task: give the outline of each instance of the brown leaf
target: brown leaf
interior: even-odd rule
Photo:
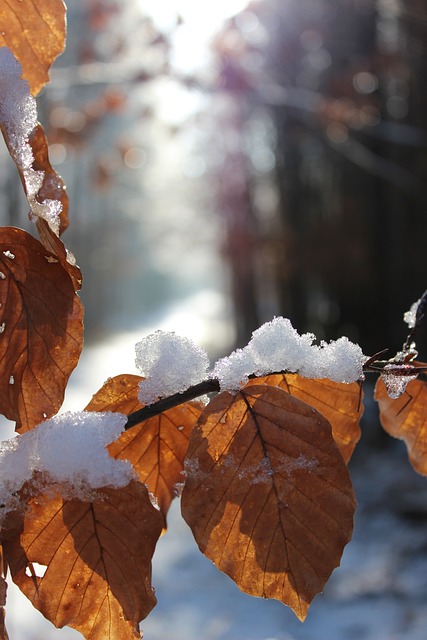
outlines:
[[[339,564],[344,546],[351,538],[355,501],[349,473],[332,435],[328,421],[313,408],[278,388],[259,385],[247,387],[234,396],[228,393],[221,393],[207,406],[192,434],[186,465],[187,477],[182,497],[182,514],[192,530],[201,551],[236,582],[240,589],[252,595],[280,600],[291,608],[302,621],[313,597],[322,590],[333,569]]]
[[[266,384],[279,387],[293,396],[302,400],[316,409],[325,416],[332,426],[332,433],[344,459],[348,463],[360,438],[361,432],[359,423],[363,413],[363,393],[357,382],[350,384],[340,383],[325,379],[311,379],[295,374],[275,374],[250,380],[249,384]]]
[[[176,407],[133,427],[122,434],[117,441],[109,445],[108,450],[112,457],[129,460],[135,469],[141,482],[145,483],[157,499],[161,512],[165,517],[175,494],[175,485],[183,481],[183,463],[187,451],[190,434],[203,408],[201,404],[193,402]],[[108,380],[92,399],[85,411],[114,411],[125,414],[129,414],[144,407],[138,400],[138,384],[144,378],[134,375],[121,375]]]
[[[76,263],[73,255],[68,252],[63,242],[51,228],[46,220],[38,218],[36,224],[40,239],[41,242],[46,249],[55,255],[58,260],[71,277],[75,291],[78,291],[82,285],[82,274],[80,269]]]
[[[51,166],[49,157],[47,140],[42,126],[38,123],[29,136],[29,143],[31,147],[34,159],[32,166],[34,171],[44,171],[44,177],[42,185],[38,192],[37,197],[40,202],[47,199],[60,201],[62,205],[62,211],[60,215],[60,234],[68,227],[68,213],[69,203],[65,185],[62,179]]]
[[[3,575],[0,575],[0,640],[9,640],[9,638],[6,627],[5,622],[6,610],[5,612],[6,599],[7,587],[7,583]],[[0,564],[2,567],[2,574],[6,572],[3,566],[3,552],[0,546]]]
[[[423,475],[427,475],[427,384],[419,380],[414,380],[408,383],[405,393],[395,399],[390,398],[383,380],[379,378],[376,384],[374,398],[379,404],[380,420],[385,431],[394,437],[404,441],[407,448],[410,462],[416,471]]]
[[[123,489],[105,488],[99,491],[99,499],[91,502],[76,500],[65,501],[57,495],[48,499],[42,497],[30,499],[22,533],[13,539],[5,541],[4,549],[13,580],[39,611],[57,627],[67,625],[77,629],[89,640],[123,640],[139,638],[138,624],[157,603],[151,584],[151,559],[162,528],[162,515],[151,504],[146,487],[137,482],[133,482]],[[34,563],[46,567],[45,575],[38,577]]]
[[[21,229],[4,227],[0,231],[0,410],[7,418],[21,423],[21,431],[26,431],[56,413],[62,404],[67,381],[79,358],[83,341],[83,309],[69,276],[60,263],[33,237]]]
[[[23,66],[23,77],[29,82],[32,94],[37,95],[49,78],[48,71],[53,61],[64,50],[66,33],[66,9],[62,0],[11,0],[0,0],[0,46],[8,46]]]

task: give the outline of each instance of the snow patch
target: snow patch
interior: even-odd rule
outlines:
[[[65,497],[72,498],[88,499],[93,491],[105,486],[123,487],[136,477],[132,466],[128,461],[116,460],[109,455],[106,446],[119,437],[127,420],[126,416],[118,413],[106,412],[83,412],[71,412],[56,416],[40,424],[30,431],[0,443],[0,494],[1,518],[19,506],[19,498],[17,494],[25,482],[30,480],[35,472],[42,473],[49,483],[55,484]]]

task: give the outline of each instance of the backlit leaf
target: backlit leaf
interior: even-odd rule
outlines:
[[[125,640],[139,638],[138,624],[150,611],[157,602],[151,584],[151,559],[162,528],[161,513],[151,505],[146,487],[134,481],[123,489],[105,488],[98,491],[99,498],[92,502],[76,500],[63,501],[59,496],[31,498],[25,515],[22,533],[4,544],[5,555],[14,581],[37,609],[57,627],[67,625],[77,629],[89,640]],[[40,567],[46,569],[43,576],[40,572]]]
[[[65,185],[62,179],[53,168],[50,163],[49,157],[47,140],[42,126],[38,123],[29,136],[29,144],[32,150],[34,159],[32,166],[34,171],[43,171],[44,177],[42,185],[37,196],[39,201],[48,200],[55,200],[61,202],[62,206],[62,211],[60,215],[60,234],[68,227],[68,207],[69,209],[68,197]]]
[[[0,411],[8,418],[21,424],[21,430],[25,431],[55,414],[61,406],[67,381],[79,358],[83,341],[82,306],[74,291],[74,287],[69,275],[55,257],[43,247],[40,242],[21,229],[6,227],[0,230]]]
[[[379,404],[381,424],[387,433],[404,441],[407,448],[410,462],[416,471],[427,476],[427,384],[419,380],[413,380],[407,384],[406,390],[400,397],[393,399],[389,397],[385,384],[380,376],[376,384],[374,397]]]
[[[32,94],[36,96],[49,79],[48,71],[53,61],[64,50],[66,33],[66,9],[63,0],[0,0],[0,46],[6,46],[10,48],[23,67],[23,77],[29,82]]]
[[[3,575],[0,575],[0,640],[9,640],[9,638],[6,627],[5,622],[5,607],[6,603],[7,583]],[[3,552],[0,546],[0,564],[3,568]]]
[[[191,436],[186,467],[187,478],[182,497],[182,514],[191,528],[201,551],[236,582],[240,589],[252,595],[277,599],[290,606],[301,620],[305,618],[310,602],[323,588],[333,569],[339,564],[344,546],[351,539],[355,501],[349,473],[332,435],[328,421],[313,408],[278,388],[259,385],[247,387],[234,396],[225,392],[218,395],[205,409]]]
[[[293,396],[302,400],[322,413],[331,424],[334,438],[346,462],[350,459],[356,445],[360,438],[361,432],[359,423],[363,413],[362,391],[358,383],[347,384],[335,382],[327,379],[314,379],[306,378],[297,374],[274,374],[264,377],[250,380],[249,384],[266,384],[280,387]]]
[[[201,412],[203,405],[192,402],[174,408],[133,427],[122,434],[117,441],[109,445],[108,449],[111,457],[129,460],[134,467],[141,482],[145,483],[157,499],[161,511],[165,517],[176,492],[176,484],[183,482],[183,463],[187,451],[190,434]],[[108,380],[92,399],[86,409],[90,411],[113,411],[129,414],[144,407],[138,400],[138,385],[142,378],[134,375],[121,375]]]

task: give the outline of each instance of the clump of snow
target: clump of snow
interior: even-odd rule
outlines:
[[[403,317],[404,321],[408,326],[411,329],[415,327],[416,323],[416,317],[419,305],[420,305],[421,299],[421,298],[412,304],[409,310],[405,312]]]
[[[309,378],[326,378],[337,382],[350,383],[363,378],[363,364],[367,359],[360,347],[344,337],[330,343],[322,342],[318,345],[313,344],[315,335],[307,333],[300,336],[288,319],[278,317],[256,330],[247,346],[218,361],[215,365],[211,375],[219,381],[221,390],[236,391],[246,383],[250,375],[262,376],[277,372],[287,372],[296,373]]]
[[[315,339],[314,334],[307,334],[299,335],[288,318],[277,317],[266,323],[254,332],[248,346],[253,353],[261,375],[284,370],[295,372],[300,370],[312,352],[312,344]]]
[[[206,377],[209,364],[207,353],[187,338],[178,336],[173,332],[157,331],[135,344],[136,356],[135,364],[145,378],[139,385],[139,400],[144,404],[151,404],[160,398],[184,391],[189,387],[200,382]]]
[[[404,393],[409,382],[418,378],[417,374],[407,375],[405,371],[413,370],[412,365],[402,364],[395,364],[391,363],[384,366],[381,377],[386,387],[387,393],[391,399],[397,399]]]
[[[32,430],[0,443],[0,490],[1,518],[20,505],[17,493],[25,482],[29,481],[36,472],[42,473],[44,481],[54,484],[68,498],[74,497],[86,500],[95,490],[105,486],[123,487],[136,477],[132,466],[128,461],[116,460],[111,457],[106,449],[107,445],[119,437],[127,420],[126,416],[118,413],[106,412],[102,413],[81,411],[58,415],[40,424]]]
[[[255,355],[250,348],[246,347],[243,349],[239,349],[233,352],[227,357],[221,359],[216,362],[213,370],[211,376],[219,381],[221,390],[236,391],[247,383],[250,377],[258,368],[258,366]]]
[[[20,166],[24,168],[30,168],[33,161],[32,151],[28,144],[28,136],[37,124],[37,112],[35,99],[31,96],[28,82],[21,78],[22,68],[19,62],[8,47],[0,47],[0,120],[8,135],[10,144],[19,161]]]
[[[60,201],[46,199],[41,203],[36,200],[36,196],[42,186],[45,172],[32,170],[32,166],[34,159],[32,149],[29,143],[29,136],[37,124],[37,110],[35,98],[31,96],[28,82],[22,78],[22,66],[8,47],[0,47],[0,123],[3,127],[6,134],[11,154],[22,174],[30,207],[31,219],[35,220],[39,217],[45,219],[54,232],[58,235],[60,224],[59,216],[62,210],[62,205]]]

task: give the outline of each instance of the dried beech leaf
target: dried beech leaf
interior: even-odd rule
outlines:
[[[329,422],[312,407],[276,387],[260,385],[247,387],[234,396],[225,392],[217,396],[205,409],[191,436],[186,467],[187,477],[182,497],[182,514],[191,528],[201,551],[234,580],[241,590],[255,596],[277,599],[290,606],[301,620],[305,618],[310,602],[323,588],[333,569],[339,565],[343,549],[351,537],[355,507],[355,499],[347,467],[332,436]]]
[[[6,46],[10,48],[23,67],[23,77],[29,82],[32,95],[37,95],[49,79],[48,70],[55,59],[63,50],[65,45],[66,29],[66,9],[62,0],[8,0],[0,0],[0,46]]]
[[[363,392],[357,382],[350,384],[340,383],[325,379],[314,379],[306,378],[297,374],[275,374],[249,381],[249,385],[256,384],[266,384],[280,387],[293,396],[302,400],[322,413],[330,423],[332,427],[332,433],[344,459],[348,463],[361,436],[360,422],[363,412]]]
[[[99,499],[93,502],[85,502],[78,500],[63,501],[59,496],[48,498],[30,499],[21,535],[4,542],[4,550],[13,580],[39,611],[57,627],[70,626],[81,632],[85,638],[92,640],[129,640],[140,637],[137,625],[157,603],[151,584],[151,559],[162,528],[162,516],[150,501],[146,487],[135,481],[123,489],[105,488],[99,491]],[[46,567],[45,575],[38,577],[33,563]]]
[[[47,140],[42,126],[38,124],[30,134],[28,141],[33,153],[34,160],[32,166],[33,171],[44,171],[44,177],[42,185],[38,192],[37,197],[40,202],[44,200],[55,200],[61,202],[62,206],[62,211],[60,215],[60,234],[68,227],[68,207],[69,209],[68,197],[65,185],[62,179],[51,166],[49,157]]]
[[[427,475],[427,384],[419,380],[414,380],[408,383],[405,393],[395,399],[390,398],[383,380],[379,378],[376,384],[374,398],[379,403],[380,420],[385,431],[394,437],[404,441],[407,448],[410,462],[416,471],[423,475]]]
[[[62,266],[36,239],[21,229],[4,227],[0,231],[0,410],[6,417],[19,423],[24,432],[57,412],[62,403],[67,381],[79,358],[83,340],[83,309],[69,276]]]
[[[0,575],[0,640],[9,640],[9,638],[6,627],[5,622],[6,610],[5,612],[6,599],[7,587],[7,583],[3,575]],[[0,546],[0,564],[3,565],[3,552]]]
[[[176,484],[183,481],[182,471],[190,434],[201,412],[203,405],[193,402],[176,407],[133,427],[122,434],[119,439],[108,447],[111,457],[129,460],[134,467],[141,482],[145,483],[157,499],[161,512],[165,517],[176,492]],[[86,409],[90,411],[113,411],[129,414],[143,407],[138,398],[138,385],[142,378],[134,375],[121,375],[108,380],[92,399]]]
[[[81,288],[82,282],[82,274],[80,269],[75,263],[74,256],[68,252],[62,241],[58,236],[51,228],[46,220],[38,217],[36,224],[40,239],[41,242],[46,249],[55,255],[58,260],[69,274],[72,280],[75,291],[77,291]]]

